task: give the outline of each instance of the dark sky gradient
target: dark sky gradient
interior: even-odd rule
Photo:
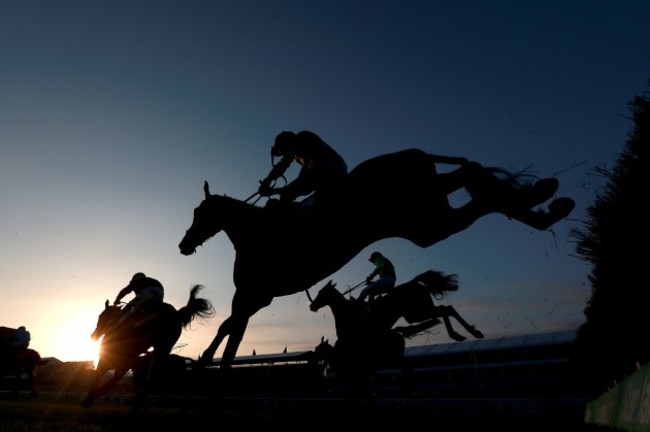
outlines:
[[[636,95],[646,91],[650,72],[650,3],[645,1],[533,2],[507,1],[227,1],[0,1],[0,245],[0,315],[4,326],[26,325],[33,333],[33,348],[68,361],[88,358],[93,349],[89,336],[106,299],[112,300],[135,272],[142,271],[164,282],[167,302],[182,307],[193,283],[203,283],[218,315],[183,335],[178,353],[195,358],[205,348],[228,313],[234,289],[231,278],[234,249],[223,233],[209,241],[192,257],[181,256],[177,247],[202,196],[202,183],[208,179],[214,192],[247,199],[270,169],[269,149],[277,132],[310,129],[337,148],[352,168],[369,157],[416,146],[432,153],[467,157],[480,162],[559,178],[561,195],[576,199],[575,212],[548,232],[539,232],[499,215],[486,216],[466,231],[425,250],[397,238],[373,244],[332,277],[341,288],[359,283],[372,269],[366,258],[372,250],[380,250],[395,262],[400,283],[430,268],[459,274],[461,288],[446,300],[489,337],[576,328],[583,320],[589,267],[576,256],[569,229],[580,226],[603,180],[593,175],[595,166],[612,166],[632,127],[626,104]],[[304,294],[280,298],[252,319],[239,355],[313,349],[323,335],[334,340],[333,320],[329,312],[310,313]],[[411,344],[449,342],[443,330],[410,342]]]

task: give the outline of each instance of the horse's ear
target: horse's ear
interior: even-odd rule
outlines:
[[[107,299],[105,303],[105,308],[108,308],[109,306],[109,300]]]
[[[205,181],[204,184],[204,188],[205,198],[208,198],[210,196],[209,185],[207,181]]]

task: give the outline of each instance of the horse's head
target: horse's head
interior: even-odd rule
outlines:
[[[197,247],[201,245],[207,240],[217,234],[222,228],[218,222],[217,215],[215,208],[217,197],[210,194],[208,181],[204,185],[204,191],[205,197],[198,207],[194,208],[194,215],[192,224],[179,244],[180,252],[184,255],[190,255],[194,253]]]
[[[312,352],[313,354],[310,358],[309,363],[313,366],[319,367],[320,373],[324,375],[332,359],[334,348],[330,343],[328,339],[326,340],[323,335],[320,343],[316,346]]]
[[[325,339],[323,335],[320,344],[315,347],[313,351],[314,355],[314,358],[320,361],[328,359],[334,347],[329,343],[329,339]]]
[[[110,305],[108,300],[106,300],[105,305],[105,309],[100,313],[95,330],[92,332],[91,337],[93,341],[97,341],[101,336],[105,335],[110,328],[118,319],[121,316],[122,310],[119,306],[114,305]]]
[[[322,308],[326,306],[331,306],[332,302],[337,298],[343,298],[343,294],[340,293],[336,288],[336,284],[330,280],[318,293],[316,297],[312,301],[310,295],[309,297],[311,301],[310,306],[309,305],[311,311],[315,312]]]

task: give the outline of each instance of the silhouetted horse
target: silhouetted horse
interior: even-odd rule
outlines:
[[[339,302],[332,298],[332,304],[320,303],[322,306],[329,305],[334,315],[337,339],[332,347],[328,341],[321,341],[314,351],[313,361],[319,363],[324,373],[328,367],[340,377],[346,389],[350,396],[369,396],[369,386],[378,367],[400,367],[405,347],[404,338],[395,330],[374,325],[369,320],[367,306],[364,302],[352,299],[346,301],[339,292],[343,301]],[[329,283],[321,291],[330,288],[336,291],[333,284]],[[317,297],[316,302],[320,302],[325,297]],[[312,308],[313,311],[319,310]]]
[[[312,354],[309,358],[308,364],[317,371],[316,374],[320,376],[325,376],[327,369],[330,365],[331,360],[333,352],[333,346],[329,343],[329,339],[326,340],[323,335],[320,343],[313,349]]]
[[[138,358],[153,347],[154,364],[150,367],[155,368],[155,362],[164,363],[185,328],[197,317],[206,318],[213,316],[214,310],[210,300],[197,297],[203,285],[195,285],[191,290],[187,305],[178,310],[168,303],[163,303],[157,308],[148,311],[135,318],[132,325],[125,324],[111,330],[123,312],[121,308],[106,301],[104,311],[99,315],[97,325],[91,336],[94,341],[102,337],[100,355],[92,384],[82,405],[88,408],[92,406],[97,398],[107,393],[131,369],[141,362]],[[146,380],[141,379],[136,387],[135,407],[140,407],[144,402],[147,392]],[[110,371],[115,371],[107,381],[102,382],[104,375]]]
[[[457,275],[429,270],[404,283],[396,286],[385,295],[377,297],[374,301],[366,302],[352,298],[346,299],[343,294],[336,289],[336,285],[330,281],[321,289],[316,297],[311,301],[310,310],[317,311],[323,307],[330,306],[335,317],[337,333],[346,333],[349,326],[348,320],[359,321],[355,315],[360,315],[364,321],[364,325],[385,329],[391,329],[400,319],[404,319],[411,326],[399,327],[394,328],[405,337],[411,337],[428,329],[440,323],[440,318],[444,323],[449,337],[457,341],[463,341],[467,338],[456,332],[451,324],[450,317],[458,321],[466,331],[476,338],[483,338],[484,334],[465,321],[451,305],[435,305],[433,297],[458,289]]]
[[[455,318],[473,337],[484,338],[484,334],[466,322],[451,305],[436,306],[433,297],[458,288],[457,275],[430,270],[417,276],[409,282],[396,286],[386,294],[370,302],[366,302],[352,298],[346,299],[344,295],[336,289],[336,285],[330,281],[322,288],[311,302],[310,309],[315,312],[326,306],[330,307],[335,320],[337,339],[334,347],[332,367],[346,374],[347,381],[358,387],[358,377],[363,376],[367,384],[375,369],[384,363],[397,364],[402,357],[404,349],[403,337],[409,337],[426,330],[440,323],[441,317],[450,337],[458,341],[467,339],[454,330],[449,317]],[[393,328],[400,319],[404,319],[410,326]],[[395,334],[400,334],[401,344],[395,342]]]
[[[519,183],[517,176],[498,169],[489,169],[463,159],[431,155],[419,150],[411,149],[377,157],[361,163],[327,194],[317,198],[313,211],[301,215],[256,206],[230,197],[210,194],[208,183],[204,185],[205,198],[195,210],[192,224],[179,244],[182,255],[193,255],[197,247],[221,231],[225,231],[236,251],[233,279],[236,290],[232,301],[231,314],[220,326],[214,339],[201,356],[200,362],[211,361],[222,341],[229,337],[221,360],[221,367],[230,366],[244,335],[250,317],[271,303],[274,298],[304,291],[340,269],[366,247],[379,240],[395,237],[407,239],[423,249],[470,227],[479,218],[492,213],[499,213],[539,230],[544,230],[569,215],[575,204],[570,198],[557,198],[548,205],[548,211],[533,210],[553,197],[559,185],[556,179],[546,178],[531,184]],[[449,195],[464,187],[472,199],[456,209],[449,204]],[[449,172],[437,174],[436,163],[460,164],[459,168]],[[386,211],[387,206],[396,211]]]
[[[47,360],[43,360],[38,352],[30,348],[19,350],[15,352],[8,352],[3,354],[0,360],[0,375],[5,378],[12,377],[12,391],[17,392],[20,388],[20,383],[23,372],[27,379],[28,388],[32,396],[36,396],[37,392],[35,376],[38,368],[47,364]]]

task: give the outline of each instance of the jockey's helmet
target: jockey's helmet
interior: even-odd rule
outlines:
[[[134,274],[131,280],[131,282],[134,282],[138,280],[142,279],[146,277],[144,273],[140,272],[138,272]]]
[[[370,256],[369,260],[370,262],[374,262],[375,259],[382,256],[381,253],[374,251]]]
[[[288,131],[284,131],[276,136],[274,143],[272,147],[271,152],[273,156],[277,157],[285,155],[287,151],[291,150],[296,137],[295,133]]]

